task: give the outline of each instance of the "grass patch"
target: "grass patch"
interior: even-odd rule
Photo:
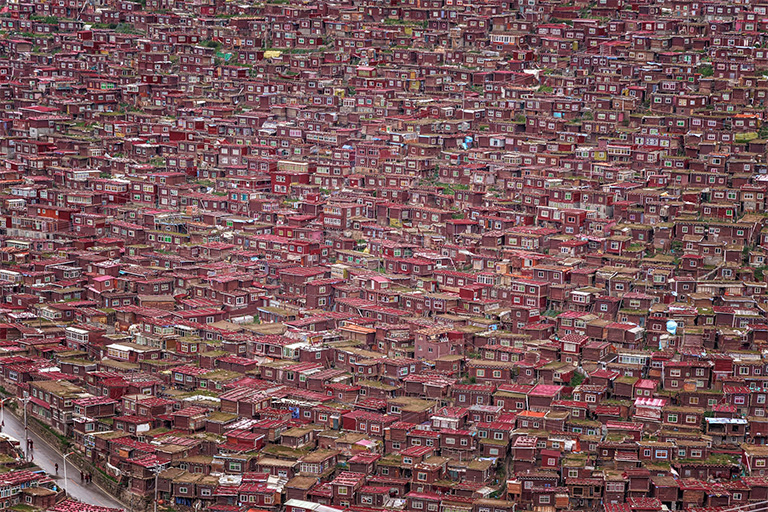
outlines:
[[[106,478],[115,483],[118,483],[116,478],[115,478],[108,474],[100,468],[96,466],[94,466],[98,473],[99,473],[105,477]]]
[[[310,446],[299,449],[294,449],[287,446],[279,445],[269,445],[262,450],[262,453],[266,453],[271,455],[284,457],[297,458],[307,454],[314,449]]]
[[[574,388],[578,386],[583,382],[585,378],[582,374],[577,371],[575,371],[569,383],[569,386],[574,387]]]
[[[10,510],[20,512],[33,512],[37,510],[37,509],[31,506],[24,504],[17,504],[10,508]]]

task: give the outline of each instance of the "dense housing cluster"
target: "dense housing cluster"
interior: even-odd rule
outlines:
[[[552,512],[592,509],[599,512],[732,511],[768,501],[768,231],[766,205],[768,190],[768,3],[744,0],[392,0],[230,2],[219,0],[9,0],[0,14],[0,386],[32,428],[61,451],[73,450],[79,467],[128,508],[220,512]],[[66,512],[104,511],[103,507],[66,498],[58,481],[28,468],[18,441],[1,440],[0,505]]]

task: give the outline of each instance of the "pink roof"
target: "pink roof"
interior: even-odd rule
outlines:
[[[48,509],[49,512],[122,512],[123,509],[117,508],[101,507],[103,506],[92,505],[71,499],[67,499],[57,504],[53,507]]]
[[[553,397],[563,389],[563,386],[559,385],[551,385],[539,384],[532,389],[528,394],[531,396],[549,397]]]
[[[637,381],[636,382],[634,387],[638,388],[647,389],[653,389],[657,387],[658,383],[659,382],[649,379],[641,379]]]
[[[660,408],[666,405],[666,399],[660,398],[646,398],[640,397],[635,400],[634,407],[647,407]]]

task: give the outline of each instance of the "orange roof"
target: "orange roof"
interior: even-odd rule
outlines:
[[[523,411],[518,414],[518,417],[534,417],[541,418],[545,416],[547,412],[531,411]]]
[[[367,334],[370,333],[375,333],[377,329],[373,328],[365,327],[354,324],[348,323],[339,328],[342,330]]]

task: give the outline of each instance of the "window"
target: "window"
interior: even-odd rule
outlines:
[[[539,503],[542,504],[549,504],[550,502],[550,495],[546,494],[544,494],[539,496]]]

